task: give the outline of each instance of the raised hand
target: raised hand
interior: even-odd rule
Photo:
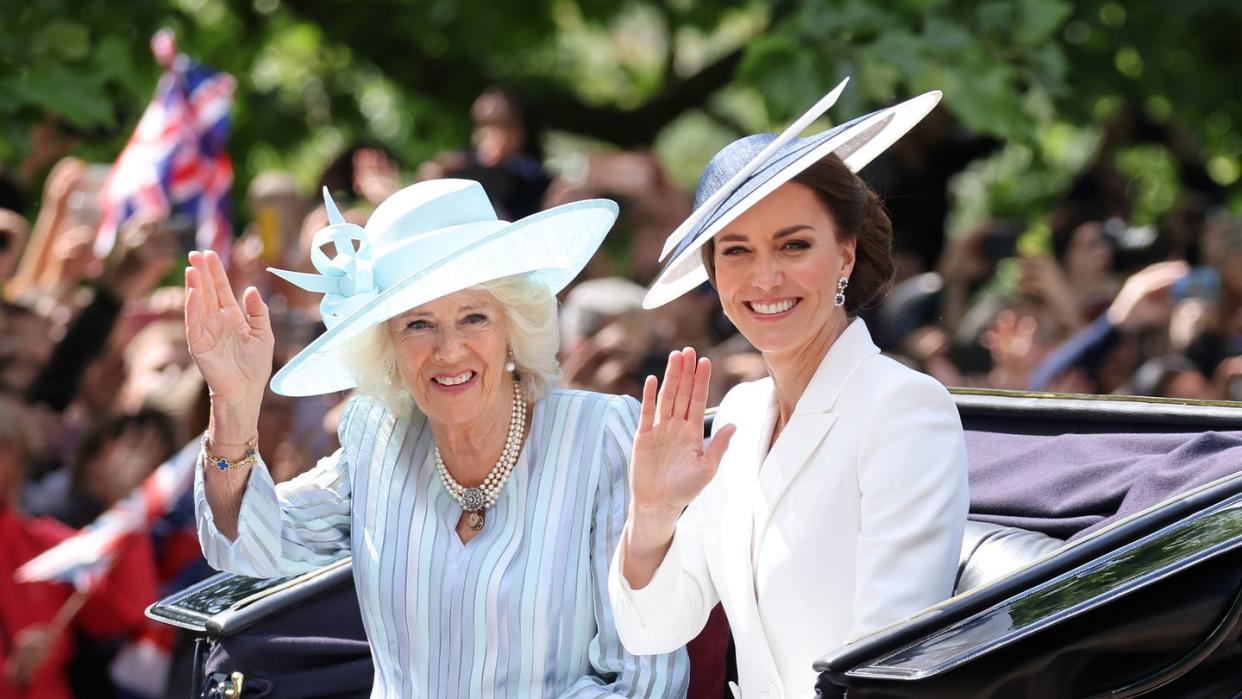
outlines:
[[[1155,263],[1130,276],[1125,282],[1107,311],[1108,317],[1114,325],[1127,330],[1137,330],[1167,324],[1173,310],[1173,303],[1170,292],[1176,281],[1189,273],[1190,269],[1186,262],[1178,260]]]
[[[247,431],[252,420],[257,423],[257,414],[272,367],[274,342],[268,308],[254,287],[245,289],[240,305],[234,295],[219,257],[212,251],[202,252],[191,252],[185,278],[186,289],[185,310],[187,340],[191,354],[210,389],[214,420],[217,408],[224,406],[236,413],[240,411],[238,423]],[[231,445],[233,438],[248,439],[250,435],[234,434],[224,442]]]
[[[650,375],[644,383],[642,405],[633,451],[631,476],[634,510],[650,509],[663,510],[674,517],[699,494],[714,476],[735,428],[731,425],[723,426],[706,447],[703,438],[703,425],[711,370],[710,361],[705,358],[697,360],[693,348],[670,353],[663,384],[657,388],[656,378]]]

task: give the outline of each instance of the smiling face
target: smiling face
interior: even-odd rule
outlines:
[[[839,242],[835,222],[812,189],[796,181],[784,184],[746,211],[715,237],[713,255],[716,285],[726,315],[755,347],[766,354],[796,351],[811,346],[845,322],[844,308],[834,306],[838,279],[851,273],[855,259],[855,240]]]
[[[512,396],[512,375],[504,369],[508,350],[506,316],[500,304],[487,292],[468,289],[445,296],[412,309],[388,321],[387,329],[395,350],[397,369],[419,408],[433,422],[457,425],[488,418],[508,406]]]

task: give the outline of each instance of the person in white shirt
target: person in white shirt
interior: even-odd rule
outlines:
[[[950,596],[968,507],[965,443],[955,404],[940,383],[879,354],[857,312],[882,296],[892,279],[891,226],[880,199],[853,173],[921,119],[940,99],[933,92],[807,138],[795,137],[834,100],[844,83],[780,136],[764,134],[742,138],[715,155],[700,183],[694,215],[668,239],[668,262],[647,295],[646,306],[660,305],[710,278],[727,316],[762,354],[770,376],[732,389],[719,406],[710,443],[702,439],[710,364],[689,348],[671,354],[662,385],[647,378],[630,473],[633,495],[621,544],[610,571],[610,597],[620,639],[629,651],[640,654],[666,652],[694,638],[717,603],[722,603],[737,647],[740,696],[810,696],[816,688],[815,658]]]

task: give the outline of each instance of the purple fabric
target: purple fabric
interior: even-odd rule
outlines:
[[[241,671],[245,677],[245,697],[369,697],[372,687],[374,671],[353,585],[343,585],[326,593],[305,601],[268,618],[237,635],[224,637],[211,651],[206,662],[205,679],[212,673]]]
[[[990,419],[968,422],[966,436],[971,485],[971,519],[1034,530],[1062,539],[1074,539],[1193,488],[1242,471],[1242,432],[1159,432],[1159,426],[1145,428],[1140,425],[1080,425],[1067,421],[1050,421],[1037,424]]]

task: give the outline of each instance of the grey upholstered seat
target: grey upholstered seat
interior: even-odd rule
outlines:
[[[1063,541],[1038,532],[1000,525],[967,520],[959,562],[955,594],[960,594],[1002,577],[1029,564],[1062,546]]]

